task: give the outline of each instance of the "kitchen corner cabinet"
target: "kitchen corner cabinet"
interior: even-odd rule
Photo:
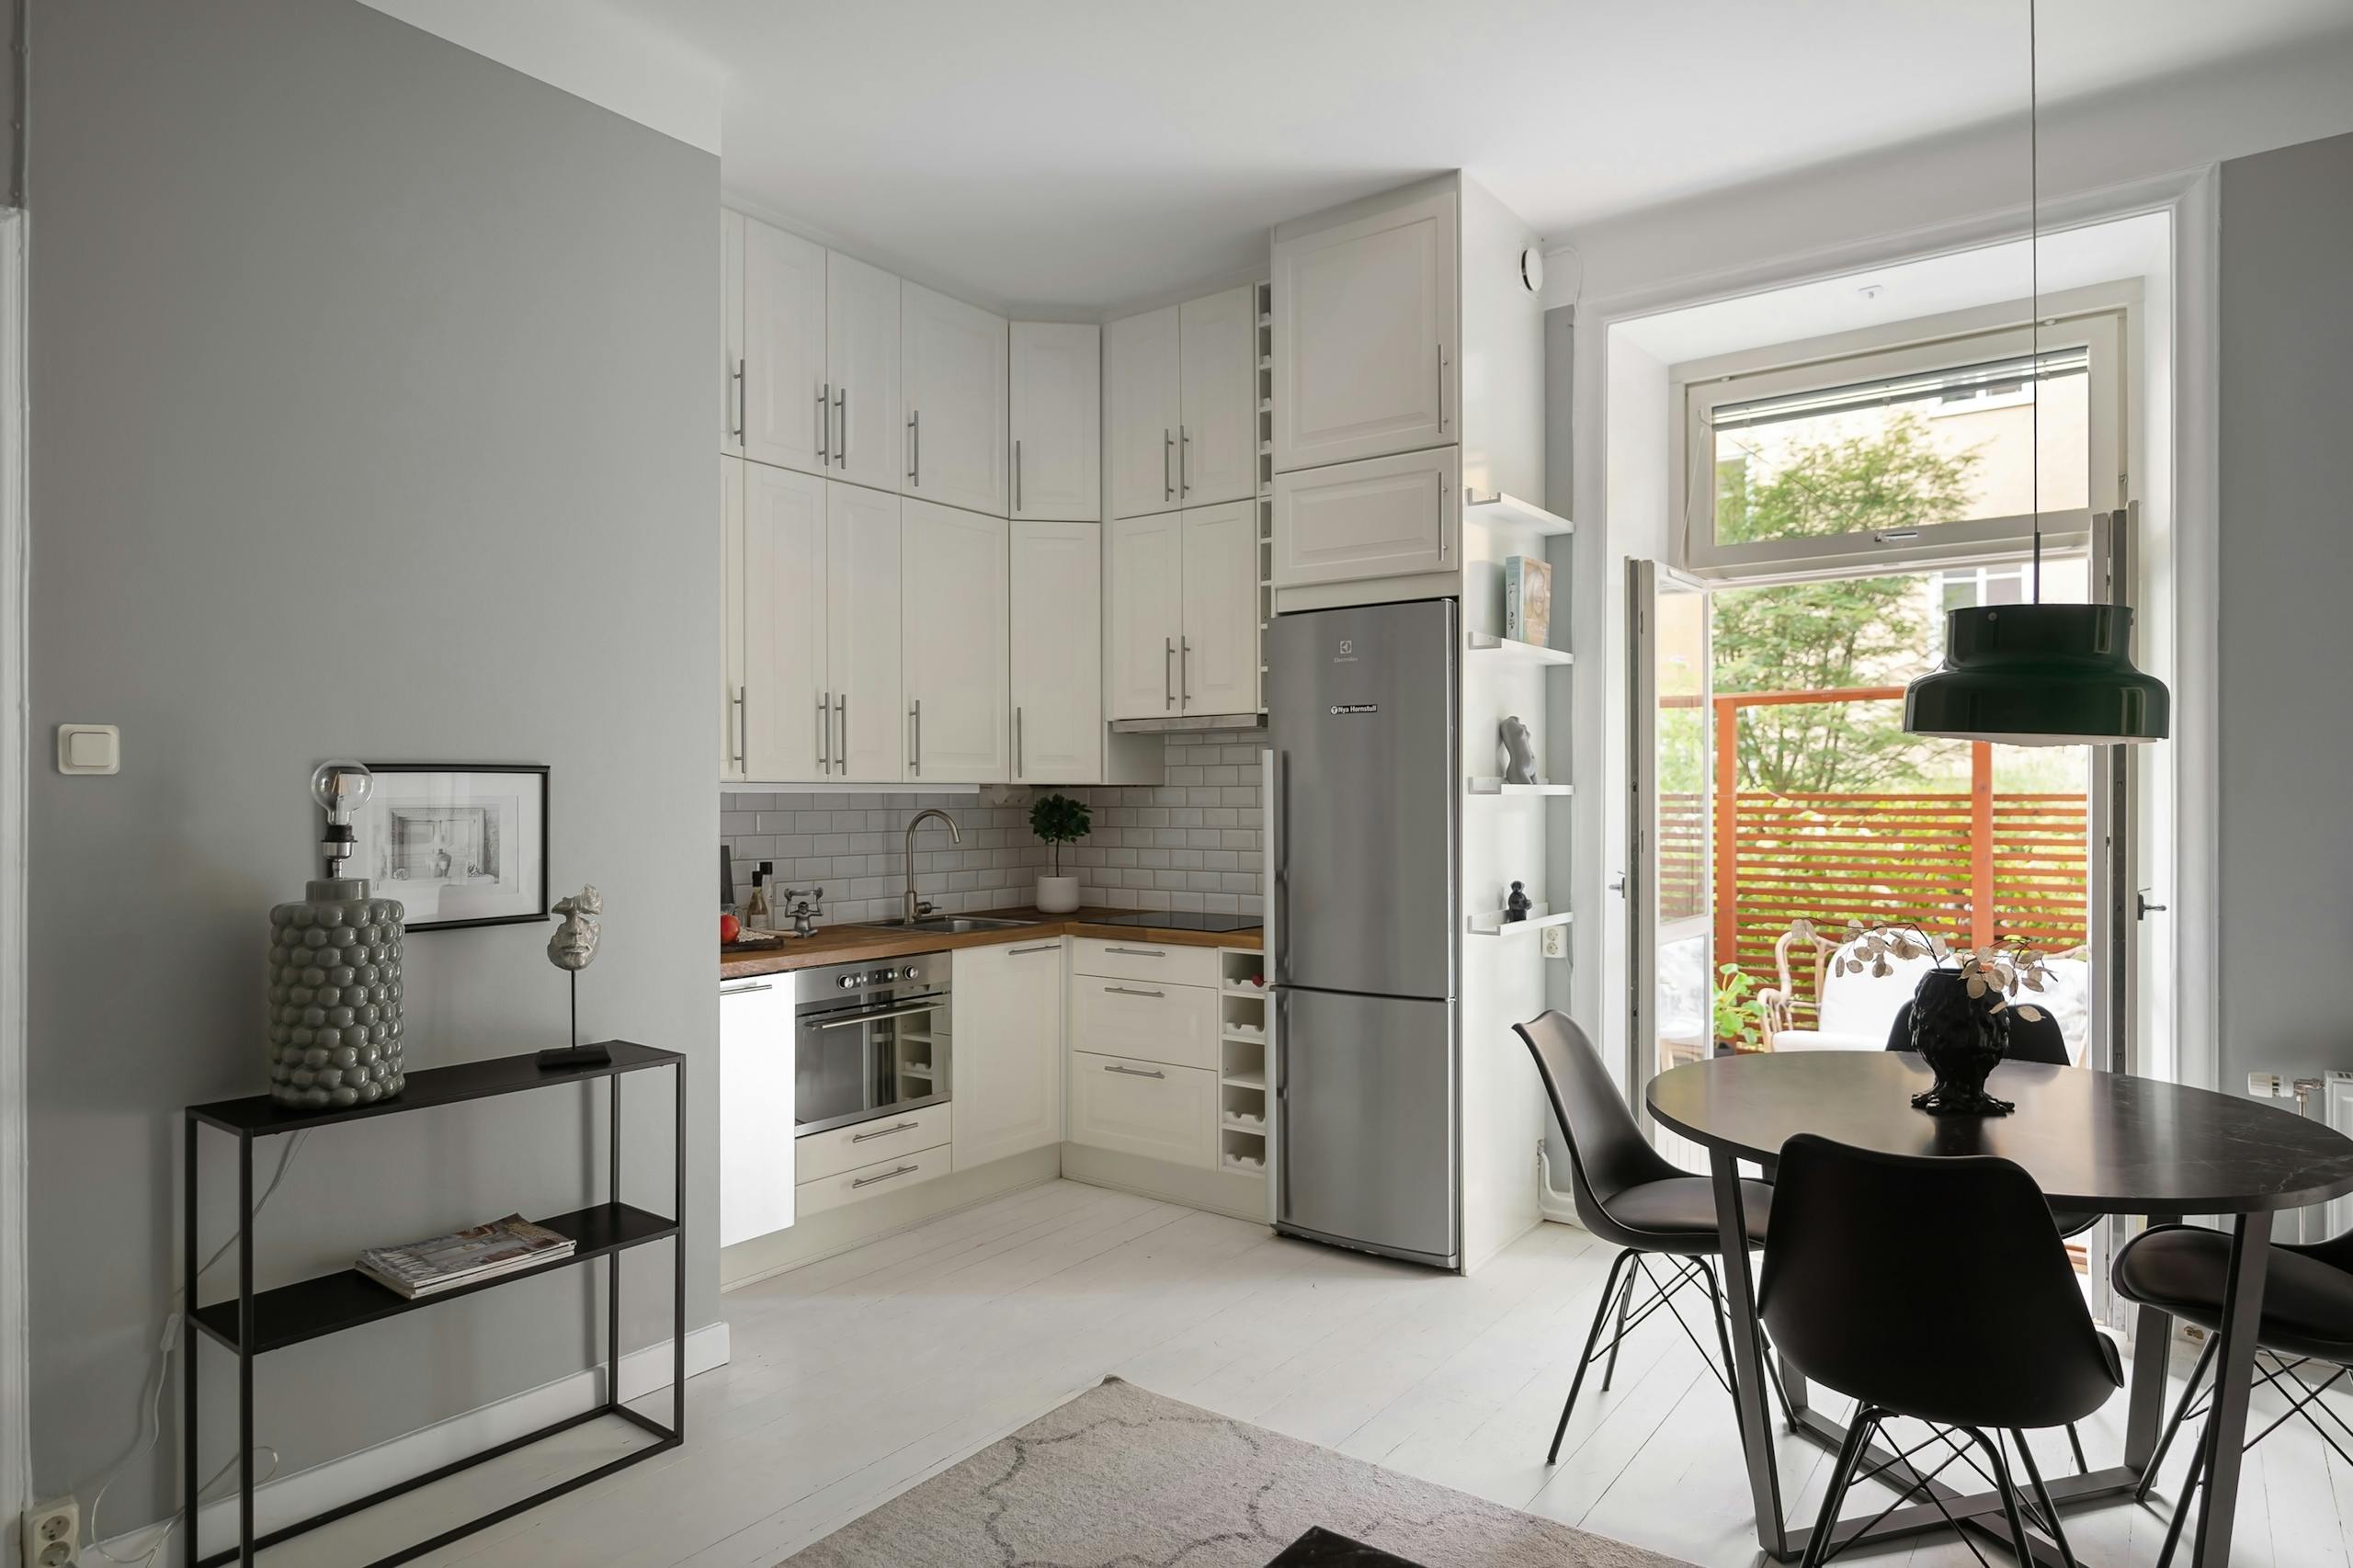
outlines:
[[[1113,322],[1106,329],[1108,451],[1113,516],[1129,517],[1245,498],[1256,493],[1256,290],[1246,286]]]
[[[741,452],[753,461],[822,473],[829,410],[825,404],[827,254],[823,246],[756,221],[739,219],[742,234],[741,347],[737,369],[743,420]]]
[[[1257,710],[1257,624],[1256,533],[1252,503],[1246,501],[1118,520],[1109,526],[1108,715],[1111,719],[1142,719],[1250,712]]]
[[[1100,329],[1093,324],[1014,322],[1010,325],[1011,516],[1017,520],[1094,521],[1100,517]]]
[[[952,1164],[960,1171],[1060,1142],[1063,1137],[1064,943],[1058,939],[965,949],[955,956]]]
[[[1273,424],[1274,466],[1279,472],[1411,451],[1460,441],[1459,196],[1450,190],[1427,193],[1345,222],[1278,227],[1272,249],[1274,361],[1277,380]]]
[[[721,782],[741,782],[747,778],[745,733],[745,463],[740,460],[722,456],[722,645],[721,701]]]
[[[905,460],[894,484],[906,496],[1003,517],[1008,502],[1008,324],[1003,318],[920,286],[904,281],[899,285],[901,380]]]
[[[901,503],[901,590],[908,779],[927,782],[994,782],[1010,776],[1009,622],[1009,522],[909,497]]]
[[[1461,569],[1460,448],[1451,447],[1276,474],[1272,581],[1276,589]]]
[[[1015,519],[1011,524],[1010,668],[1013,711],[1013,781],[1081,784],[1099,781],[1103,769],[1103,653],[1101,639],[1100,524]]]
[[[789,976],[723,983],[720,994],[720,1245],[729,1246],[791,1226],[795,1219],[795,1046],[792,994]]]

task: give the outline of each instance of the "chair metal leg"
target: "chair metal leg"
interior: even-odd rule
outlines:
[[[2135,1504],[2145,1504],[2171,1446],[2197,1396],[2201,1382],[2211,1365],[2219,1343],[2220,1335],[2209,1334],[2181,1397],[2162,1434],[2158,1444],[2135,1489],[2134,1497]]]
[[[1840,1508],[1870,1436],[1880,1424],[1881,1412],[1867,1405],[1857,1408],[1830,1474],[1821,1510],[1802,1560],[1801,1568],[1818,1568],[1826,1561],[1832,1537],[1840,1517]]]
[[[1605,1283],[1586,1340],[1579,1357],[1571,1389],[1562,1413],[1546,1461],[1548,1466],[1556,1463],[1564,1435],[1586,1371],[1594,1357],[1596,1345],[1608,1316],[1621,1271],[1626,1273],[1631,1286],[1630,1264],[1636,1255],[1631,1249],[1622,1249],[1614,1261]]]
[[[2194,1444],[2192,1460],[2154,1568],[2169,1568],[2185,1524],[2192,1509],[2208,1458],[2209,1443],[2202,1438]]]
[[[2000,1494],[2006,1517],[2020,1568],[2029,1568],[2034,1562],[2032,1548],[2018,1503],[2017,1488],[1999,1446],[1982,1430],[1974,1427],[1956,1428],[1972,1438],[1985,1453],[1991,1461],[1996,1488]]]
[[[1634,1284],[1634,1271],[1629,1270],[1618,1302],[1616,1325],[1610,1344],[1600,1389],[1606,1392],[1610,1389],[1620,1346],[1626,1333],[1628,1312]]]
[[[2090,1472],[2088,1463],[2076,1423],[2070,1422],[2066,1425],[2065,1429],[2074,1460],[2079,1475]]]
[[[2023,1431],[2014,1428],[2010,1434],[2017,1445],[2040,1509],[2060,1551],[2065,1568],[2078,1568],[2070,1545],[2064,1535],[2058,1510],[2048,1490]],[[2072,1437],[2072,1423],[2069,1429]]]

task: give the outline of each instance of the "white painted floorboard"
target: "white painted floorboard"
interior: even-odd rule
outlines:
[[[1370,1460],[1714,1568],[1743,1568],[1757,1560],[1730,1403],[1686,1338],[1658,1316],[1628,1344],[1608,1394],[1591,1379],[1558,1468],[1542,1457],[1611,1253],[1582,1231],[1546,1224],[1468,1280],[1273,1236],[1264,1227],[1067,1181],[1022,1191],[724,1296],[734,1360],[690,1382],[686,1446],[420,1560],[445,1568],[587,1568],[598,1564],[764,1568],[1109,1375]],[[2353,1478],[2301,1425],[2284,1428],[2249,1456],[2235,1563],[2249,1568],[2353,1568]],[[2143,1568],[2154,1562],[2188,1444],[2177,1444],[2155,1507],[2071,1515],[2071,1535],[2087,1568]],[[1779,1452],[1790,1516],[1811,1522],[1829,1460],[1813,1443],[1783,1437]],[[1961,1544],[1928,1540],[1869,1560],[1915,1568],[1960,1568],[1975,1561]],[[2086,1430],[2094,1464],[2112,1463],[2120,1446],[2121,1396]],[[575,1449],[598,1457],[643,1439],[632,1430],[586,1428]],[[2070,1467],[2063,1437],[2036,1441],[2047,1475]],[[666,1415],[666,1391],[643,1407]],[[290,1546],[267,1562],[299,1562]]]

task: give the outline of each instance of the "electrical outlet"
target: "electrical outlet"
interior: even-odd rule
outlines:
[[[1566,958],[1568,951],[1566,926],[1543,926],[1539,933],[1542,957],[1554,959]]]
[[[80,1550],[78,1501],[69,1494],[28,1508],[23,1517],[23,1559],[29,1568],[69,1568],[77,1560]]]

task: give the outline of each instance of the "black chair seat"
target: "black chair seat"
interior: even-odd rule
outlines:
[[[2136,1237],[2117,1254],[2112,1275],[2120,1294],[2218,1332],[2222,1327],[2231,1238],[2221,1232],[2185,1225],[2154,1227]],[[2292,1357],[2307,1357],[2341,1364],[2353,1360],[2353,1275],[2297,1247],[2283,1245],[2272,1248],[2267,1271],[2258,1341],[2262,1346]]]
[[[1621,1244],[1671,1256],[1714,1256],[1720,1252],[1720,1236],[1712,1183],[1703,1176],[1677,1176],[1643,1182],[1617,1192],[1606,1202],[1608,1219],[1626,1235]],[[1743,1181],[1744,1216],[1751,1245],[1766,1246],[1773,1189],[1759,1181]]]

